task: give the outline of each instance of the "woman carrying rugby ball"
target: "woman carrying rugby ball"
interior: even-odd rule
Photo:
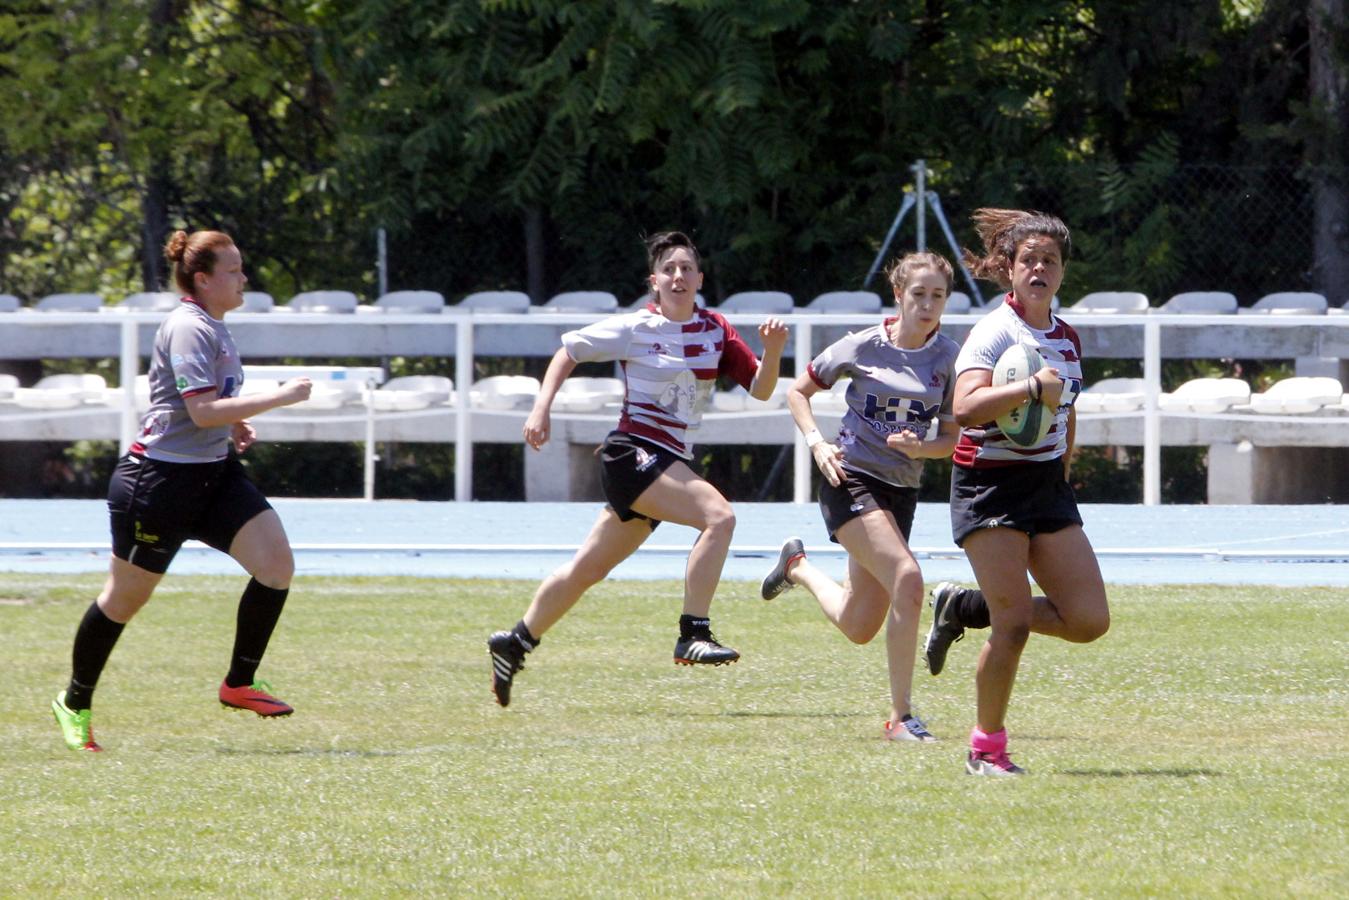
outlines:
[[[966,552],[980,589],[970,591],[945,582],[933,591],[933,624],[924,647],[929,669],[935,675],[942,670],[949,645],[962,637],[965,628],[992,627],[981,653],[976,674],[977,726],[972,733],[966,771],[980,775],[1019,775],[1025,772],[1008,759],[1004,721],[1021,654],[1031,631],[1083,644],[1103,636],[1110,626],[1107,597],[1094,551],[1086,536],[1068,477],[1075,423],[1073,404],[1082,386],[1081,345],[1076,332],[1053,313],[1050,305],[1060,286],[1070,246],[1069,230],[1059,218],[1036,212],[980,208],[973,218],[984,248],[982,257],[966,251],[966,261],[973,273],[1010,289],[1001,305],[974,325],[957,359],[954,412],[962,431],[952,459],[951,508],[954,541]],[[1003,433],[995,423],[1017,408],[1038,402],[1052,411],[1053,420],[1043,438],[1026,446]],[[1034,347],[1046,365],[1029,377],[995,387],[994,371],[1002,355],[1019,343]],[[1028,571],[1046,595],[1032,597]]]

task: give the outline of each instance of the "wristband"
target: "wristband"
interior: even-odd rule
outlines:
[[[816,427],[805,434],[805,439],[808,449],[813,449],[814,446],[825,441],[825,439],[819,430]]]
[[[1043,388],[1038,379],[1033,376],[1028,379],[1027,390],[1031,402],[1039,402],[1042,396]]]

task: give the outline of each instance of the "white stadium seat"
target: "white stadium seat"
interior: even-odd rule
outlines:
[[[15,312],[19,310],[22,305],[19,298],[11,294],[0,294],[0,313]]]
[[[101,296],[93,293],[59,293],[45,296],[37,301],[33,308],[38,311],[45,312],[96,312],[104,306]]]
[[[1149,303],[1147,297],[1140,292],[1115,291],[1092,292],[1081,298],[1078,302],[1061,310],[1065,313],[1123,314],[1139,314],[1149,312]]]
[[[572,291],[560,293],[552,297],[541,306],[531,308],[530,312],[601,313],[613,313],[618,309],[617,297],[611,293],[602,291]]]
[[[1263,296],[1248,309],[1240,310],[1245,314],[1264,314],[1287,315],[1326,314],[1328,307],[1328,303],[1324,295],[1312,292],[1277,292]]]
[[[760,313],[772,315],[790,314],[795,311],[794,301],[790,294],[777,291],[747,291],[730,294],[716,309],[722,313]]]
[[[284,309],[296,312],[349,314],[355,312],[359,302],[355,294],[349,291],[331,290],[317,290],[299,293],[291,299]]]
[[[881,310],[883,301],[879,295],[870,291],[833,291],[818,295],[805,306],[803,311],[814,313],[875,313]]]
[[[175,309],[181,301],[180,295],[173,292],[141,292],[128,295],[116,306],[107,308],[111,310],[157,312],[166,312]]]
[[[262,313],[271,312],[275,307],[274,299],[269,293],[254,291],[243,293],[243,304],[237,311],[247,313]]]
[[[444,296],[438,292],[419,290],[405,290],[387,293],[376,299],[371,309],[376,309],[391,313],[441,313],[445,307]]]
[[[1082,391],[1075,402],[1075,407],[1079,413],[1121,413],[1134,411],[1143,408],[1146,396],[1144,382],[1142,378],[1107,378],[1095,383]]]
[[[572,376],[563,382],[555,398],[554,410],[562,412],[592,412],[601,410],[607,405],[613,403],[621,403],[624,395],[624,383],[620,378]]]
[[[1190,380],[1182,384],[1174,392],[1161,394],[1158,407],[1165,412],[1211,414],[1222,413],[1234,406],[1248,404],[1251,394],[1249,385],[1241,379],[1204,377]]]
[[[1254,412],[1266,414],[1306,414],[1340,407],[1344,394],[1342,384],[1335,378],[1315,376],[1297,376],[1281,379],[1264,392],[1250,395],[1250,406]]]
[[[32,388],[16,388],[13,395],[15,403],[21,407],[35,409],[70,409],[86,404],[101,404],[107,402],[108,391],[105,379],[98,374],[56,374],[41,378]]]
[[[473,405],[486,409],[504,410],[525,409],[531,407],[540,389],[540,383],[538,379],[529,376],[511,375],[499,375],[481,379],[472,386],[471,397]]]
[[[1237,298],[1232,293],[1212,291],[1199,291],[1197,292],[1185,292],[1174,295],[1159,307],[1157,312],[1167,314],[1236,314],[1238,307]]]
[[[473,312],[509,314],[527,312],[532,305],[528,295],[519,291],[483,291],[469,294],[446,310],[453,312]]]

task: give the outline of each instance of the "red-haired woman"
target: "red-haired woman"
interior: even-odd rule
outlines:
[[[1031,631],[1083,644],[1105,635],[1110,620],[1106,593],[1096,556],[1087,537],[1068,478],[1075,426],[1074,404],[1082,382],[1081,346],[1076,332],[1052,312],[1052,301],[1061,284],[1070,247],[1070,232],[1061,220],[1043,213],[981,208],[973,218],[984,247],[982,256],[967,252],[966,260],[975,276],[994,280],[1008,290],[1003,304],[975,324],[956,362],[955,416],[963,429],[952,459],[951,508],[954,541],[966,552],[980,590],[967,590],[945,582],[933,590],[933,622],[924,650],[932,674],[941,672],[950,643],[961,638],[965,628],[992,627],[980,656],[976,676],[977,718],[966,766],[970,774],[999,776],[1025,774],[1008,756],[1005,718],[1021,654]],[[1030,448],[1016,444],[999,431],[994,420],[1023,405],[1039,402],[1056,417],[1045,438]],[[1001,354],[1017,343],[1033,345],[1047,365],[1025,380],[994,387],[992,373]],[[1028,571],[1045,596],[1032,596]]]
[[[287,716],[293,709],[268,693],[269,686],[254,677],[286,599],[295,566],[289,543],[277,513],[248,478],[238,458],[256,439],[248,417],[307,399],[312,388],[307,378],[292,379],[272,392],[241,398],[242,365],[223,316],[242,305],[246,279],[240,252],[230,236],[217,231],[175,232],[164,251],[183,297],[155,334],[150,373],[150,408],[141,420],[139,436],[113,472],[108,495],[112,542],[109,578],[76,630],[71,681],[51,707],[70,749],[99,751],[91,726],[92,696],[104,666],[126,623],[146,604],[182,543],[191,537],[230,555],[252,576],[239,601],[235,642],[229,668],[217,694],[222,704],[268,716]]]

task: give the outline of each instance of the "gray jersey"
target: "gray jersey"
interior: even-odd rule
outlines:
[[[851,378],[845,397],[847,408],[836,440],[844,452],[843,466],[900,487],[919,487],[923,463],[887,446],[886,436],[908,429],[924,436],[935,436],[938,419],[953,420],[954,364],[960,348],[954,341],[936,332],[921,348],[906,349],[895,346],[886,336],[886,325],[874,326],[846,336],[826,349],[814,359],[807,370],[818,386],[827,390],[841,377]]]
[[[223,321],[212,318],[200,305],[185,299],[163,322],[155,337],[149,375],[150,407],[142,419],[140,431],[132,451],[156,460],[185,463],[215,462],[228,456],[231,425],[208,428],[198,427],[188,415],[184,397],[213,391],[221,398],[237,396],[243,383],[242,366],[233,339]]]

